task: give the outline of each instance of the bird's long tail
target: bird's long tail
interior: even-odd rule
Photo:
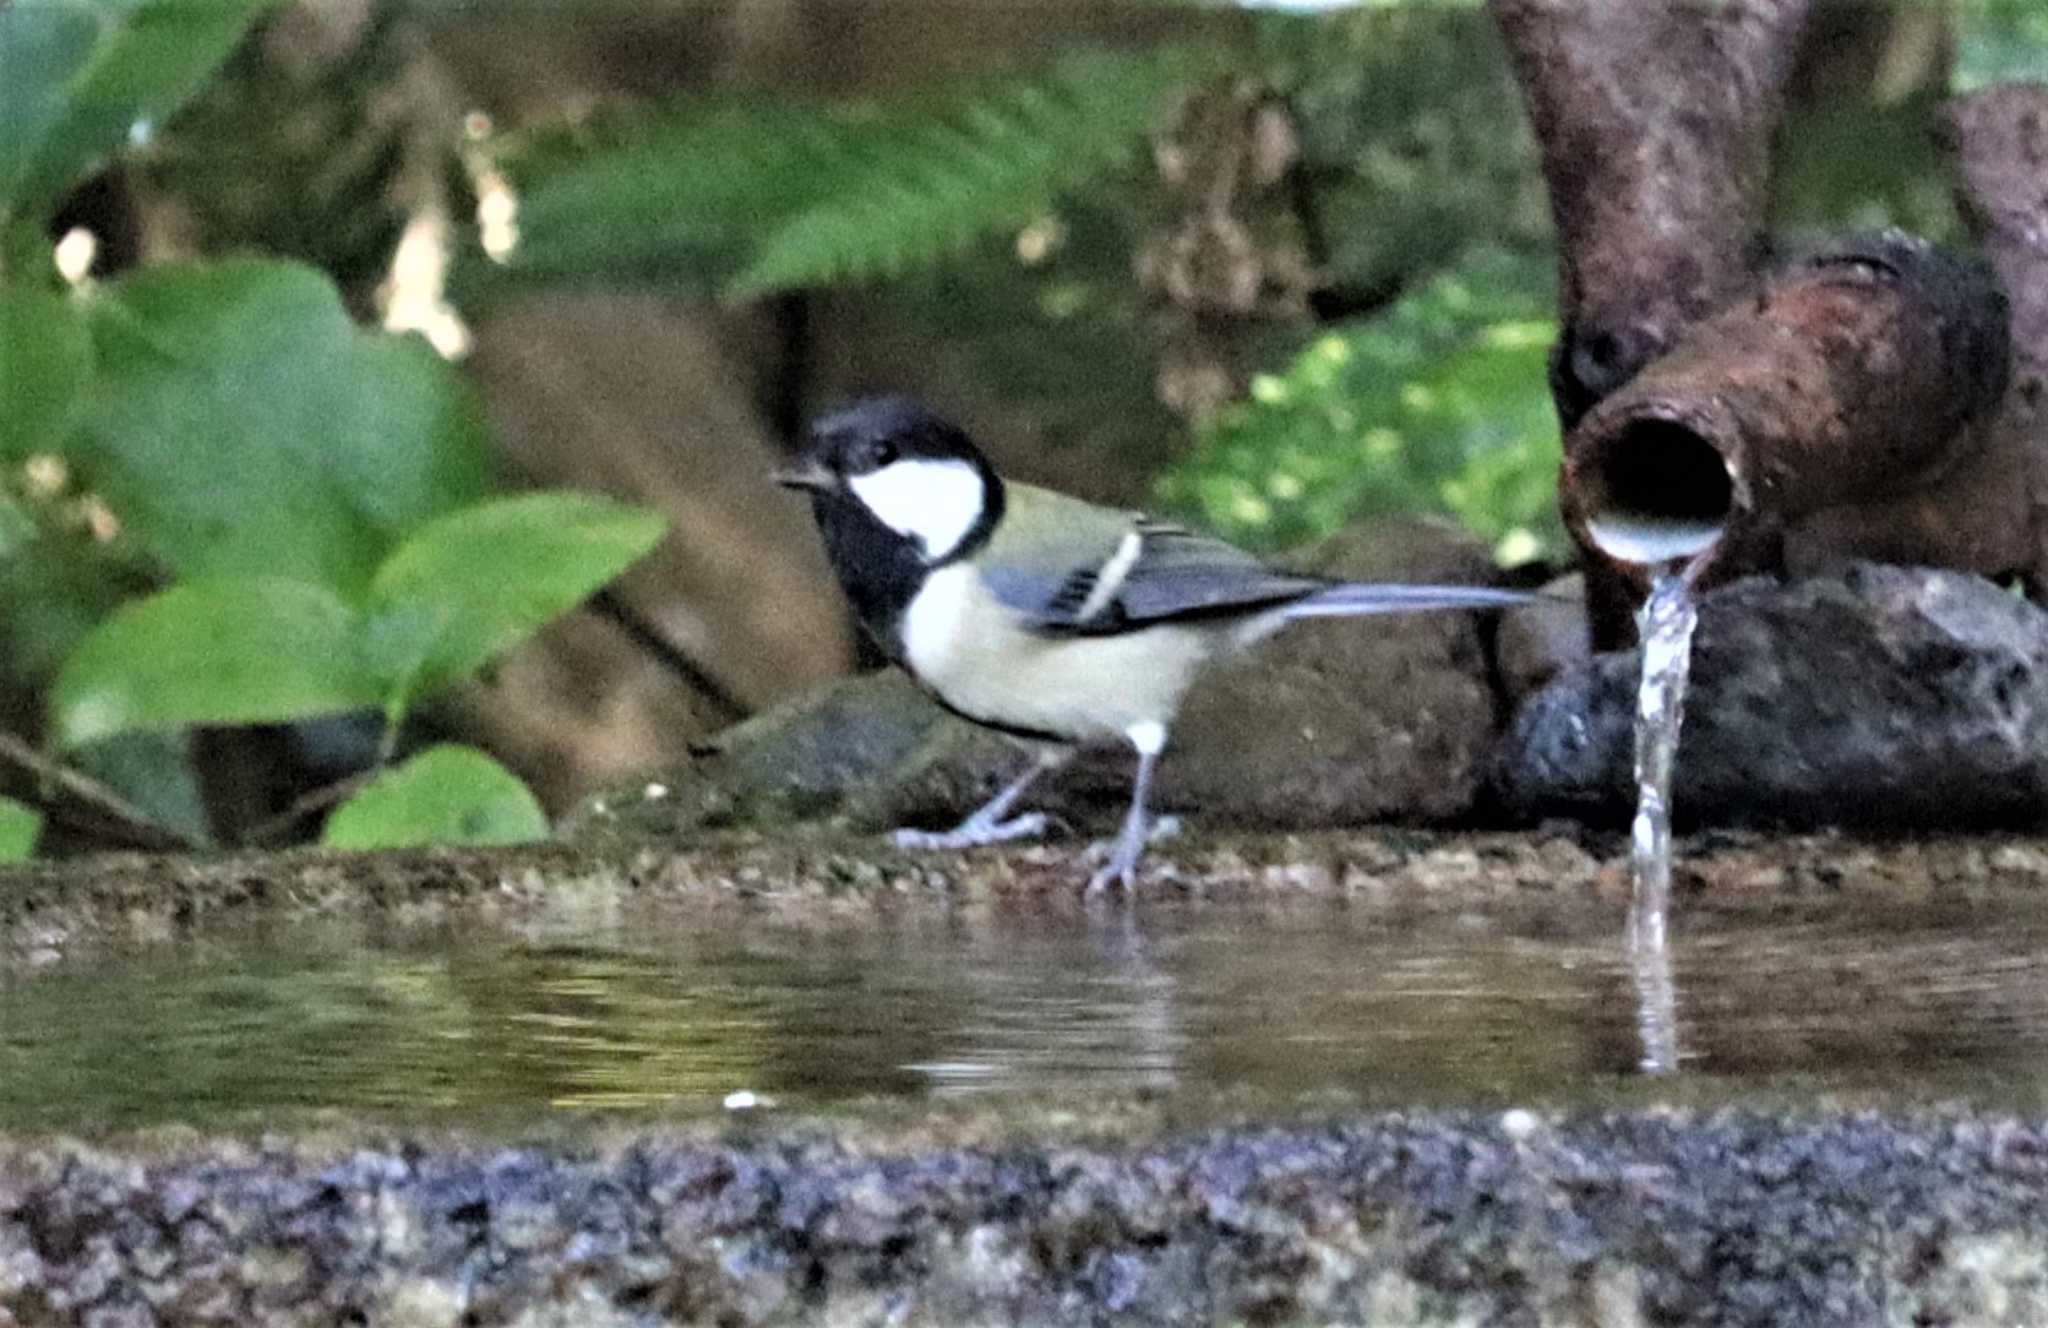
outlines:
[[[1430,611],[1436,610],[1507,608],[1532,602],[1537,596],[1527,592],[1470,586],[1385,584],[1350,582],[1336,584],[1286,605],[1283,611],[1285,619]]]

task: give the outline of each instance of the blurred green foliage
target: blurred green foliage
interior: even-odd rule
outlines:
[[[1102,184],[1059,205],[1025,232],[991,236],[948,263],[908,274],[874,291],[875,306],[884,316],[930,341],[937,362],[995,390],[1035,422],[1050,462],[1110,452],[1161,463],[1173,453],[1183,426],[1161,403],[1153,387],[1157,312],[1131,278],[1131,256],[1143,238],[1145,218],[1128,183]],[[1018,252],[1036,239],[1045,242],[1043,251],[1027,262]]]
[[[537,143],[500,160],[521,193],[521,242],[502,272],[472,262],[471,277],[655,281],[742,298],[790,288],[889,277],[956,257],[990,231],[1023,224],[1065,196],[1130,162],[1161,118],[1164,101],[1200,64],[1188,50],[1171,47],[1138,52],[1076,51],[1038,71],[895,99],[844,103],[758,99],[699,99]]]
[[[1961,235],[1947,163],[1928,128],[1946,93],[1928,88],[1889,105],[1834,101],[1792,113],[1780,138],[1772,223],[1775,229],[1793,234],[1898,227],[1942,243],[1954,243]]]
[[[1951,96],[2007,80],[2048,81],[2048,5],[2038,0],[1969,0],[1943,8],[1953,40],[1953,59],[1944,45],[1923,72],[1923,81],[1889,100],[1882,85],[1890,73],[1881,61],[1867,87],[1832,87],[1832,94],[1793,111],[1778,139],[1777,186],[1772,220],[1775,227],[1791,232],[1898,227],[1947,244],[1968,243],[1954,206],[1952,173],[1931,127],[1942,104]]]
[[[38,228],[50,217],[69,185],[131,138],[147,136],[155,120],[171,112],[211,77],[271,0],[37,0],[0,7],[0,126],[0,232],[8,235],[3,265],[38,254]]]
[[[80,173],[141,142],[221,65],[265,6],[263,0],[36,0],[0,10],[0,229],[0,630],[9,692],[44,695],[50,741],[185,838],[206,837],[182,733],[196,726],[291,722],[360,709],[383,713],[388,751],[414,705],[476,672],[644,554],[662,533],[656,516],[572,492],[493,498],[492,460],[480,406],[466,382],[419,339],[365,331],[352,321],[331,275],[296,263],[254,258],[154,266],[68,287],[60,280],[48,224]],[[450,833],[535,834],[532,796],[481,754],[440,757],[430,768],[436,821]],[[347,822],[374,839],[395,795],[373,784]],[[0,853],[24,837],[0,815]]]
[[[1493,543],[1501,561],[1513,563],[1561,553],[1563,537],[1554,499],[1560,435],[1547,388],[1545,361],[1556,332],[1553,266],[1547,256],[1482,248],[1376,315],[1333,326],[1316,335],[1284,371],[1255,378],[1249,398],[1203,426],[1194,449],[1160,480],[1160,495],[1171,508],[1251,547],[1277,549],[1328,535],[1360,512],[1447,512]]]
[[[94,363],[87,321],[57,292],[33,287],[0,286],[0,459],[17,462],[34,453],[46,438],[67,434],[87,400]]]
[[[1470,8],[1362,7],[1321,16],[1261,14],[1252,47],[1259,75],[1287,99],[1300,128],[1301,173],[1326,283],[1344,290],[1399,294],[1382,310],[1306,330],[1281,346],[1274,370],[1253,377],[1248,398],[1196,427],[1193,445],[1157,482],[1160,504],[1252,547],[1276,550],[1325,536],[1362,514],[1448,514],[1488,540],[1505,563],[1559,556],[1564,550],[1554,491],[1559,435],[1546,384],[1546,354],[1555,333],[1555,268],[1547,253],[1551,225],[1533,141],[1497,33],[1484,14]]]
[[[1958,57],[1954,83],[1958,92],[1969,92],[1993,83],[2008,81],[2048,82],[2048,7],[2039,0],[1971,0],[1956,7],[1955,18],[1958,29]]]
[[[408,4],[365,3],[363,29],[354,35],[345,58],[279,60],[262,41],[245,42],[180,111],[175,124],[130,164],[139,188],[177,200],[209,254],[261,253],[313,263],[353,299],[369,292],[384,275],[427,171],[439,170],[435,184],[460,201],[467,184],[454,165],[454,144],[438,141],[427,126],[435,89],[407,81],[407,62],[416,52],[416,34],[407,31]],[[322,8],[344,22],[345,5]]]
[[[33,855],[42,830],[43,818],[37,810],[12,798],[0,797],[0,863],[13,863],[27,860]]]
[[[1551,227],[1534,144],[1496,29],[1476,7],[1405,6],[1348,9],[1324,16],[1262,14],[1254,25],[1253,68],[1289,105],[1299,126],[1302,182],[1318,236],[1325,281],[1366,290],[1402,287],[1479,243],[1522,245],[1544,241]]]

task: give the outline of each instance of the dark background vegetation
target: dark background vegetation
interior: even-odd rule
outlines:
[[[1008,472],[1110,501],[1148,504],[1276,553],[1375,512],[1440,513],[1537,578],[1566,561],[1553,498],[1558,432],[1543,373],[1555,326],[1548,209],[1521,107],[1490,21],[1476,5],[1240,6],[1149,0],[656,0],[470,4],[444,0],[303,0],[250,11],[159,105],[100,69],[141,127],[77,157],[42,212],[6,214],[5,531],[0,543],[0,667],[10,793],[52,815],[48,844],[287,842],[321,832],[342,843],[524,836],[540,823],[475,748],[491,753],[556,810],[604,783],[686,759],[692,741],[860,660],[803,510],[763,478],[813,411],[864,389],[912,390],[968,426]],[[1890,224],[1961,242],[1925,117],[1954,90],[2048,73],[2048,13],[2032,3],[1886,4],[1826,4],[1804,50],[1780,158],[1782,228]],[[203,0],[38,0],[154,57],[204,36]],[[448,806],[416,823],[361,796],[365,773],[448,740],[387,807]],[[663,541],[629,508],[474,508],[528,486],[607,495],[665,519]],[[50,275],[47,246],[83,230],[95,238],[89,279],[68,289]],[[365,326],[425,330],[455,370],[347,328],[338,310]],[[119,724],[80,701],[149,677]],[[0,31],[0,67],[29,58],[19,12]],[[294,625],[268,665],[249,622]],[[330,597],[300,615],[305,584]]]

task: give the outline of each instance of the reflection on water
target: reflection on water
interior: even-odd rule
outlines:
[[[728,1093],[746,1089],[792,1106],[994,1093],[1084,1102],[1133,1091],[1197,1099],[1216,1090],[1377,1106],[1603,1103],[1651,1093],[1700,1100],[1824,1090],[1919,1102],[1959,1097],[2031,1110],[2048,1098],[2048,926],[2024,902],[2003,911],[1978,903],[1968,916],[1736,921],[1703,913],[1673,947],[1689,1001],[1687,1074],[1651,1085],[1627,1073],[1637,1053],[1632,975],[1607,914],[1568,928],[1389,927],[1338,908],[1286,922],[1203,908],[823,933],[721,923],[694,930],[569,935],[533,940],[368,942],[358,934],[278,931],[0,981],[0,1129],[268,1122],[298,1111],[337,1111],[352,1119],[473,1119],[569,1112],[714,1113]]]

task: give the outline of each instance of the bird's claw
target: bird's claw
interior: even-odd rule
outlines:
[[[1127,864],[1112,862],[1092,874],[1086,888],[1086,894],[1091,898],[1105,893],[1113,882],[1118,883],[1127,894],[1135,888],[1136,859]]]
[[[1088,896],[1096,896],[1107,890],[1112,883],[1117,883],[1127,892],[1134,890],[1138,864],[1146,847],[1173,838],[1181,832],[1182,822],[1177,816],[1161,816],[1151,820],[1142,834],[1129,824],[1114,840],[1093,843],[1087,851],[1088,860],[1104,862],[1091,876],[1086,889]]]
[[[1043,835],[1051,823],[1051,818],[1043,812],[1030,812],[1005,820],[987,819],[971,816],[950,831],[928,831],[906,828],[891,832],[892,843],[899,849],[932,851],[965,849]]]

